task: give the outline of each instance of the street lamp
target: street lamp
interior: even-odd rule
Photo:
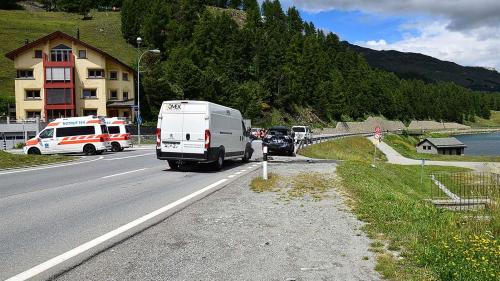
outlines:
[[[138,146],[142,145],[141,144],[141,133],[140,129],[142,121],[140,107],[140,62],[143,56],[147,53],[159,54],[162,52],[161,51],[157,49],[147,50],[140,54],[140,44],[142,43],[142,38],[138,36],[137,40],[138,50],[139,58],[138,56],[137,73],[137,114],[138,134]]]

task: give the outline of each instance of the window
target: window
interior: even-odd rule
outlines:
[[[62,68],[58,67],[60,68],[46,68],[46,81],[49,82],[63,82],[70,81],[71,79],[71,69],[69,68]]]
[[[85,99],[95,99],[97,98],[96,89],[83,89],[82,94],[82,98]]]
[[[86,50],[80,50],[79,49],[78,54],[79,59],[86,59],[86,57],[87,59]]]
[[[83,116],[97,116],[97,109],[84,109],[83,112]]]
[[[123,117],[128,118],[129,116],[129,111],[124,111],[123,113]]]
[[[120,134],[120,127],[118,126],[109,126],[107,127],[108,129],[109,134]]]
[[[71,89],[46,89],[46,93],[47,99],[46,103],[49,105],[66,104],[71,104],[72,100],[71,95]]]
[[[101,134],[108,134],[108,130],[106,125],[100,125],[101,129]]]
[[[102,69],[89,69],[88,72],[88,78],[104,78],[104,70]]]
[[[124,72],[122,74],[122,80],[124,81],[128,81],[129,80],[128,77],[128,73]]]
[[[125,101],[129,99],[129,93],[127,92],[123,92],[123,100]]]
[[[118,74],[116,71],[110,71],[110,80],[117,80]]]
[[[40,94],[40,90],[30,89],[29,90],[25,90],[25,99],[29,100],[30,99],[39,99],[41,98]]]
[[[57,128],[56,132],[56,136],[59,137],[77,136],[84,135],[91,135],[95,134],[95,127],[93,126],[80,126],[76,127],[73,127]]]
[[[110,99],[114,99],[112,100],[118,99],[118,97],[117,90],[110,90]]]
[[[48,129],[46,129],[42,131],[39,135],[39,137],[43,139],[52,138],[54,134],[54,129],[52,128]]]
[[[42,58],[42,50],[35,50],[34,54],[34,58]]]
[[[51,61],[60,61],[58,62],[65,61],[69,61],[72,52],[71,48],[65,45],[61,44],[52,49],[51,52]]]
[[[30,79],[34,78],[33,74],[33,70],[32,69],[29,69],[25,70],[17,70],[17,74],[16,78],[21,79]]]
[[[41,112],[39,111],[26,111],[26,115],[27,119],[33,119],[37,117],[41,118]]]

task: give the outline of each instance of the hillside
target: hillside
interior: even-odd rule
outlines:
[[[126,43],[121,34],[121,30],[120,14],[111,12],[92,12],[93,20],[82,20],[80,15],[58,12],[40,12],[18,11],[10,11],[0,10],[0,96],[13,96],[14,92],[14,82],[15,72],[13,62],[3,55],[8,52],[23,45],[26,38],[31,41],[39,38],[53,31],[58,30],[65,32],[76,37],[76,29],[80,28],[80,37],[83,41],[100,48],[128,64],[133,65],[136,55],[136,51],[133,46]]]
[[[395,73],[402,78],[413,78],[431,82],[442,81],[453,82],[464,87],[474,90],[483,91],[500,91],[500,73],[480,67],[465,67],[452,62],[444,61],[428,56],[417,53],[406,53],[392,50],[388,51],[379,51],[350,44],[349,47],[357,52],[362,54],[371,66]]]

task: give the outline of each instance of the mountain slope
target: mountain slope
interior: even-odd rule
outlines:
[[[500,91],[500,73],[480,67],[465,67],[452,62],[444,61],[428,56],[416,53],[406,53],[392,50],[388,51],[379,51],[350,44],[349,47],[357,52],[362,54],[371,66],[395,73],[402,78],[413,78],[423,80],[428,82],[445,81],[453,82],[464,87],[475,90],[484,91]]]

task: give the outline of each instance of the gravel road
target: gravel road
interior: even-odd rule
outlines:
[[[278,193],[272,192],[255,193],[249,189],[249,181],[258,174],[254,172],[237,180],[230,185],[191,205],[162,222],[103,252],[55,279],[60,280],[379,280],[380,276],[374,269],[375,263],[374,254],[368,251],[370,241],[360,229],[362,225],[347,209],[340,194],[331,188],[319,202],[308,198],[283,200]],[[336,165],[323,163],[311,164],[271,164],[269,169],[288,179],[299,173],[325,172],[334,178]]]

